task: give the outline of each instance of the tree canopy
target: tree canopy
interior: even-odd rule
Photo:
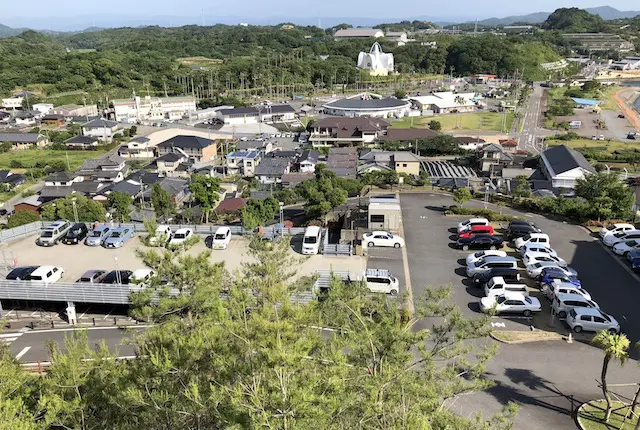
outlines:
[[[55,202],[44,205],[41,214],[42,219],[51,221],[60,219],[64,219],[73,221],[75,217],[73,206],[74,206],[74,200],[78,217],[78,221],[85,222],[105,221],[106,213],[106,207],[100,203],[90,199],[82,195],[77,195],[73,194],[63,198],[55,200]]]
[[[552,13],[543,24],[543,28],[550,30],[561,30],[572,33],[584,33],[591,32],[595,33],[603,31],[604,27],[604,20],[598,15],[592,14],[583,9],[573,7],[571,8],[559,8]]]

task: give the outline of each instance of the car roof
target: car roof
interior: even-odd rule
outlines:
[[[530,237],[535,238],[545,237],[548,238],[549,236],[545,233],[531,232],[529,235]]]
[[[58,220],[54,222],[50,225],[50,228],[55,228],[65,224],[66,223],[70,222],[66,220]]]
[[[138,269],[134,271],[133,272],[131,276],[133,278],[143,278],[153,273],[153,270],[146,268],[142,268],[144,269]]]
[[[525,297],[523,293],[512,291],[506,290],[502,295],[506,297],[504,298],[511,299],[520,299],[524,300]]]
[[[92,230],[97,231],[102,231],[106,229],[110,229],[110,226],[106,224],[101,224],[99,225]]]
[[[474,229],[479,230],[479,229],[483,229],[494,228],[490,225],[475,225],[471,227],[472,232]]]
[[[320,231],[320,227],[318,226],[308,226],[305,231],[305,235],[309,234],[311,235],[315,235],[319,233]]]
[[[185,234],[193,230],[189,228],[182,228],[180,229],[179,229],[174,233],[179,234]]]
[[[582,291],[581,288],[580,288],[574,284],[566,282],[561,282],[559,283],[554,283],[554,286],[557,288],[563,288],[577,290]]]
[[[381,234],[382,235],[386,235],[390,234],[390,233],[386,231],[376,230],[378,231],[373,231],[368,234],[373,235],[377,235]]]
[[[219,234],[218,233],[222,234],[227,232],[230,231],[230,228],[226,226],[222,226],[224,227],[220,227],[216,230],[215,234]]]
[[[122,232],[122,231],[130,229],[129,227],[118,227],[112,230],[113,232],[117,231]]]
[[[597,308],[578,307],[580,308],[574,308],[575,312],[580,315],[594,315],[599,316],[603,313]],[[610,318],[615,321],[613,317]]]
[[[82,277],[89,277],[97,273],[104,273],[104,271],[102,270],[97,269],[95,270],[89,270],[85,272],[80,276]]]
[[[484,262],[514,262],[517,260],[513,257],[509,256],[508,255],[504,257],[491,255],[492,256],[488,256],[484,257]]]
[[[528,221],[519,219],[515,219],[511,221],[510,220],[510,225],[531,225]]]
[[[487,222],[488,224],[488,219],[484,218],[471,218],[468,220],[466,221],[473,222]]]
[[[635,228],[632,224],[626,223],[616,223],[612,224],[615,228],[624,227],[628,227]]]
[[[579,300],[588,302],[589,300],[582,296],[575,297],[577,296],[574,294],[572,294],[561,293],[556,295],[556,297],[560,298],[562,300]]]
[[[32,272],[32,275],[43,275],[47,272],[55,268],[55,266],[40,266]]]

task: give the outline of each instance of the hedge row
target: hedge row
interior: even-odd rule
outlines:
[[[522,218],[506,214],[502,214],[496,211],[488,209],[476,208],[468,208],[456,206],[450,206],[448,210],[445,211],[445,214],[450,215],[467,215],[481,217],[486,218],[490,221],[514,221],[512,220],[522,219]]]

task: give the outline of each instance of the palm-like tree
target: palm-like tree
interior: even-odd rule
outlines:
[[[465,100],[462,96],[456,96],[454,100],[456,104],[457,104],[460,106],[464,105],[466,101]],[[460,128],[460,125],[458,123],[460,115],[460,111],[461,110],[457,109],[457,116],[456,118],[457,128]]]
[[[618,334],[603,330],[596,335],[593,339],[593,344],[601,348],[604,353],[604,358],[601,373],[601,379],[602,389],[606,402],[606,406],[605,421],[608,422],[612,411],[612,406],[611,397],[607,388],[606,374],[607,374],[609,362],[613,359],[619,360],[622,366],[628,357],[627,351],[630,345],[629,339],[623,334]]]

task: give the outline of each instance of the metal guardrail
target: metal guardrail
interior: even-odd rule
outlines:
[[[22,281],[0,280],[0,299],[7,300],[41,301],[54,302],[67,302],[126,305],[131,303],[129,299],[130,294],[141,291],[145,287],[134,285],[75,283],[53,283],[47,284],[38,282]],[[171,290],[173,294],[178,295],[178,290]]]
[[[13,228],[0,231],[0,243],[3,243],[23,238],[40,232],[43,227],[45,223],[39,221],[27,224]]]

